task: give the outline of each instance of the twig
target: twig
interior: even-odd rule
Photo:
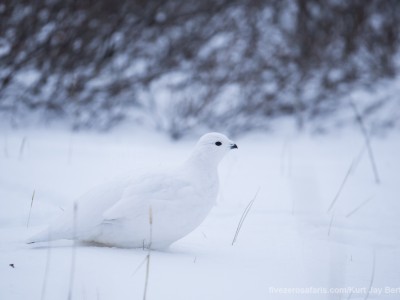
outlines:
[[[363,147],[358,156],[354,158],[350,165],[342,182],[336,194],[329,207],[327,211],[328,213],[331,211],[339,197],[350,175],[355,169],[357,166],[361,158],[363,153],[364,153],[365,147]]]
[[[376,183],[379,184],[380,180],[375,160],[372,149],[369,135],[367,130],[362,116],[359,112],[355,104],[352,99],[349,99],[350,104],[355,114],[356,118],[357,121],[360,126],[361,131],[364,137],[369,156]]]
[[[32,208],[35,195],[35,191],[34,189],[31,199],[31,203],[28,217],[27,224],[27,229],[29,226],[30,219],[31,215],[31,212]]]
[[[150,268],[150,250],[149,248],[149,252],[146,257],[147,264],[146,265],[146,269],[145,284],[144,289],[143,300],[146,300],[147,294],[148,281]]]
[[[148,253],[146,257],[147,261],[146,268],[145,282],[144,289],[143,300],[146,300],[148,283],[149,278],[150,264],[151,253],[152,239],[152,229],[153,219],[152,208],[150,205],[149,210],[149,220],[150,230],[149,239],[150,239],[148,247]]]
[[[350,174],[354,166],[354,159],[353,161],[348,169],[344,178],[337,192],[328,209],[327,212],[330,212],[334,206],[340,195]]]
[[[77,213],[78,207],[76,202],[75,201],[73,211],[74,209],[73,216],[73,244],[71,262],[70,276],[69,287],[68,300],[71,300],[72,298],[73,286],[75,271],[76,250],[76,240],[77,218]]]
[[[373,199],[373,196],[372,196],[368,198],[364,201],[358,206],[347,214],[346,217],[347,218],[354,214],[355,213],[366,204]]]
[[[137,272],[143,265],[147,260],[147,254],[146,256],[136,268],[134,271],[131,276],[134,276]]]
[[[149,210],[149,223],[150,227],[149,240],[149,244],[148,248],[151,249],[152,241],[152,234],[153,234],[152,230],[153,220],[153,215],[152,208],[150,205]]]
[[[375,274],[376,260],[376,253],[375,249],[373,249],[373,253],[372,268],[371,276],[369,286],[367,290],[367,293],[364,299],[365,300],[367,300],[369,296],[371,288],[372,288],[373,283]]]
[[[235,235],[234,236],[232,243],[232,247],[236,241],[241,228],[246,217],[252,206],[254,202],[257,197],[260,190],[260,187],[259,187],[255,195],[252,199],[248,204],[245,209],[238,224]]]
[[[45,299],[45,296],[47,284],[49,270],[50,266],[51,252],[51,242],[50,242],[48,246],[46,259],[46,263],[44,276],[41,293],[41,300]],[[49,236],[48,240],[51,241],[50,233],[50,230],[49,232]]]

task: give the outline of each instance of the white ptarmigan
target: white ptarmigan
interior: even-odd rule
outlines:
[[[218,194],[219,185],[218,178],[218,164],[231,149],[238,149],[237,145],[221,133],[207,133],[200,138],[188,159],[180,166],[167,171],[143,174],[138,175],[122,180],[114,181],[91,190],[76,200],[74,209],[65,212],[61,219],[57,220],[45,230],[30,239],[29,243],[43,242],[52,240],[67,239],[89,242],[93,242],[116,247],[133,248],[144,247],[156,249],[164,248],[193,231],[206,217],[214,204]]]

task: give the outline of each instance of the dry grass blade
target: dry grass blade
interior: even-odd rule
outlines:
[[[136,268],[132,274],[131,276],[134,276],[137,272],[143,265],[147,260],[147,254],[146,256],[140,263]]]
[[[147,294],[148,281],[149,277],[150,265],[150,249],[149,252],[146,257],[147,264],[146,265],[146,269],[145,284],[144,289],[143,300],[146,300]]]
[[[360,126],[361,131],[364,137],[370,160],[376,183],[379,184],[380,180],[375,160],[371,145],[370,138],[367,130],[362,116],[359,112],[354,102],[350,99],[349,101],[352,108],[355,114],[356,118],[357,121]]]
[[[51,244],[49,243],[47,251],[46,262],[44,277],[42,286],[41,295],[41,300],[45,299],[46,288],[47,286],[48,275],[50,267],[51,251]],[[48,240],[51,241],[50,233],[49,231],[49,236]]]
[[[237,238],[242,226],[245,219],[253,204],[257,197],[260,190],[260,187],[259,187],[255,195],[250,202],[249,202],[244,211],[242,214],[241,218],[239,221],[234,237],[232,242],[232,246],[233,246],[237,239]]]
[[[72,298],[73,287],[75,272],[76,249],[76,240],[77,218],[77,214],[78,208],[77,203],[74,203],[73,223],[73,244],[71,262],[70,276],[69,285],[68,300],[71,300]]]
[[[373,196],[372,196],[368,198],[364,201],[358,206],[351,211],[346,215],[346,219],[347,218],[353,215],[354,214],[365,205],[373,199]]]
[[[365,300],[367,300],[369,296],[371,288],[372,288],[373,283],[375,275],[376,259],[376,253],[375,249],[373,249],[372,266],[371,276],[368,289],[367,288],[367,293],[364,299]]]
[[[30,208],[27,222],[27,229],[29,226],[30,219],[31,215],[31,212],[32,208],[35,195],[35,190],[34,190],[32,195],[31,200]]]
[[[354,160],[348,169],[344,178],[337,192],[328,209],[327,212],[330,212],[334,206],[340,195],[348,179],[348,178],[352,171],[354,166]]]
[[[358,156],[355,158],[353,160],[347,171],[345,176],[336,194],[329,207],[327,211],[328,213],[332,210],[340,195],[351,173],[354,171],[358,164],[364,152],[365,148],[365,146],[360,152]]]
[[[149,278],[150,264],[151,253],[152,239],[152,233],[153,217],[152,208],[150,205],[149,210],[149,221],[150,229],[149,238],[148,253],[146,257],[147,262],[146,267],[145,283],[144,288],[143,300],[146,300],[147,294],[148,282]]]

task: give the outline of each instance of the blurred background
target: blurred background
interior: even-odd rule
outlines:
[[[356,121],[350,103],[354,103],[362,116],[375,131],[399,128],[400,112],[399,48],[400,44],[400,4],[398,0],[372,1],[316,0],[202,0],[121,1],[113,0],[79,1],[71,0],[1,0],[0,5],[0,116],[5,122],[17,127],[28,123],[64,120],[74,129],[87,128],[107,130],[126,120],[134,121],[137,125],[155,128],[177,139],[195,130],[206,129],[221,130],[229,134],[238,134],[256,129],[271,129],[278,120],[289,120],[294,127],[322,131]]]
[[[295,299],[400,299],[400,203],[399,199],[400,141],[400,0],[124,0],[0,0],[0,208],[0,299],[72,299],[143,299],[146,267],[141,267],[148,252],[101,247],[77,247],[76,285],[70,284],[73,272],[71,250],[68,244],[33,249],[25,244],[26,238],[71,206],[76,198],[93,186],[122,175],[140,174],[142,170],[159,169],[180,163],[190,152],[199,136],[208,131],[219,131],[228,135],[240,146],[220,166],[221,187],[217,204],[200,228],[172,246],[169,252],[152,252],[149,291],[150,299],[294,299],[293,295],[272,293],[269,287],[362,287],[361,292],[353,289],[331,294],[297,294]],[[379,296],[371,287],[398,289]],[[244,221],[239,238],[233,246],[234,236]]]

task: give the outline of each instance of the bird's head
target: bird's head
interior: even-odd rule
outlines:
[[[213,163],[211,162],[218,163],[228,153],[233,149],[238,149],[237,145],[223,134],[215,132],[211,132],[213,133],[208,133],[202,136],[197,143],[193,154],[199,158],[205,163],[208,162]]]

